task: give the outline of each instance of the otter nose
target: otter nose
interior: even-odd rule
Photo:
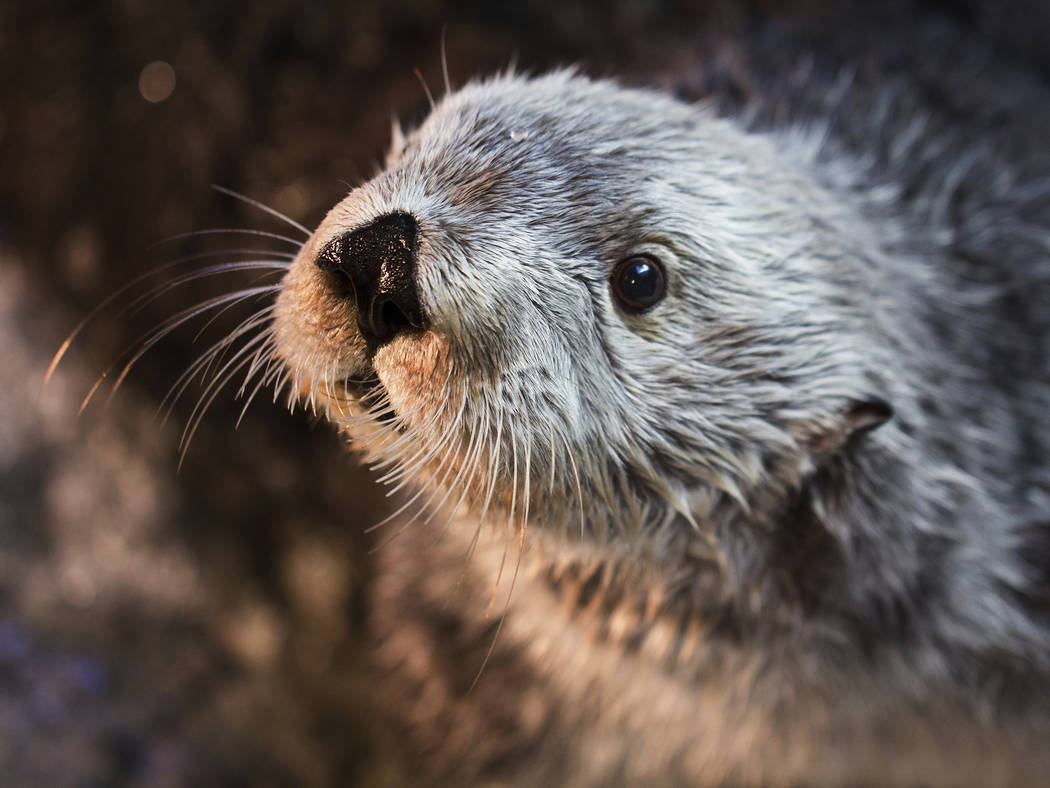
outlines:
[[[426,328],[426,321],[420,301],[416,279],[416,263],[418,244],[418,227],[414,218],[405,212],[396,212],[379,217],[369,224],[334,239],[326,245],[315,262],[323,270],[343,276],[351,283],[358,310],[358,326],[367,343],[373,348],[380,346],[404,331]]]

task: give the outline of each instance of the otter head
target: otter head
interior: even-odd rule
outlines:
[[[537,521],[597,535],[663,533],[702,515],[701,507],[722,500],[747,508],[794,485],[818,460],[889,416],[871,366],[879,353],[866,330],[871,270],[852,248],[849,213],[798,168],[779,158],[769,141],[670,98],[559,73],[533,79],[508,76],[472,84],[442,100],[418,130],[396,139],[384,170],[333,208],[304,247],[285,279],[276,312],[277,346],[301,393],[311,396],[373,456],[420,477],[434,500],[536,514]]]

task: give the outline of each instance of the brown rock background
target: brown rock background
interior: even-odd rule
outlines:
[[[179,436],[202,389],[192,386],[165,424],[154,414],[166,391],[205,345],[193,327],[174,333],[145,357],[107,408],[105,388],[79,419],[77,409],[98,375],[136,339],[182,308],[232,288],[233,276],[177,287],[137,311],[106,310],[89,324],[46,389],[41,386],[50,357],[81,316],[133,277],[180,255],[257,244],[250,239],[207,235],[155,246],[160,239],[205,228],[246,227],[285,233],[279,221],[208,188],[214,182],[257,198],[310,227],[381,159],[392,114],[410,122],[423,116],[428,105],[415,68],[435,92],[442,90],[441,31],[453,83],[518,62],[526,70],[577,62],[589,73],[666,84],[680,78],[706,42],[766,23],[822,30],[935,17],[974,29],[1022,67],[1047,80],[1050,70],[1040,47],[1050,16],[1044,2],[888,3],[876,14],[820,2],[684,2],[633,0],[616,4],[447,2],[172,3],[120,0],[63,3],[0,1],[0,687],[0,784],[7,786],[228,785],[379,785],[396,783],[396,766],[384,757],[383,735],[370,724],[366,653],[370,540],[363,529],[383,517],[384,498],[327,427],[259,399],[234,431],[241,407],[230,388],[215,400],[177,473]],[[251,310],[225,314],[208,333],[213,342]],[[165,97],[166,72],[167,63],[176,81]]]

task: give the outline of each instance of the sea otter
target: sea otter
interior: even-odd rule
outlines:
[[[832,121],[807,127],[722,116],[715,108],[562,71],[530,78],[505,73],[445,95],[417,130],[396,134],[384,169],[337,204],[304,244],[282,283],[272,330],[284,386],[317,404],[402,494],[402,507],[384,528],[374,619],[379,707],[388,712],[413,780],[443,784],[824,784],[1027,783],[1046,773],[1050,654],[1047,471],[1050,467],[1050,298],[1046,195],[1004,164],[999,181],[967,201],[958,197],[976,159],[940,160],[957,142],[928,115],[916,115],[874,146],[853,145]],[[995,200],[1028,189],[1026,224]]]

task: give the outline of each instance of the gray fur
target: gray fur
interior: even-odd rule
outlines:
[[[373,460],[393,470],[392,483],[413,479],[408,529],[388,547],[376,608],[384,691],[406,738],[421,741],[417,769],[432,780],[487,779],[588,784],[637,781],[814,783],[1029,782],[1045,768],[1050,637],[1047,579],[1050,370],[1050,242],[1047,173],[1034,178],[999,160],[979,196],[962,203],[956,197],[988,152],[927,131],[936,119],[916,114],[887,140],[886,156],[845,143],[834,121],[807,126],[718,117],[715,109],[560,72],[532,79],[508,75],[471,84],[441,100],[421,127],[396,140],[384,170],[333,209],[293,265],[276,311],[276,340],[298,390],[306,385]],[[391,211],[409,212],[421,225],[420,289],[436,340],[424,350],[419,337],[400,338],[367,358],[350,300],[336,298],[313,260],[327,241]],[[669,296],[643,316],[627,316],[613,303],[608,281],[616,262],[642,251],[657,256],[668,270]],[[359,403],[342,395],[344,381],[374,375],[382,385]],[[908,173],[932,161],[936,174],[912,190]],[[403,371],[425,353],[436,360],[428,376]],[[490,662],[486,657],[505,598],[507,615]],[[486,599],[499,588],[496,618],[488,618]],[[507,741],[489,732],[495,714]],[[901,98],[886,90],[884,112]],[[484,663],[476,693],[465,691]]]

